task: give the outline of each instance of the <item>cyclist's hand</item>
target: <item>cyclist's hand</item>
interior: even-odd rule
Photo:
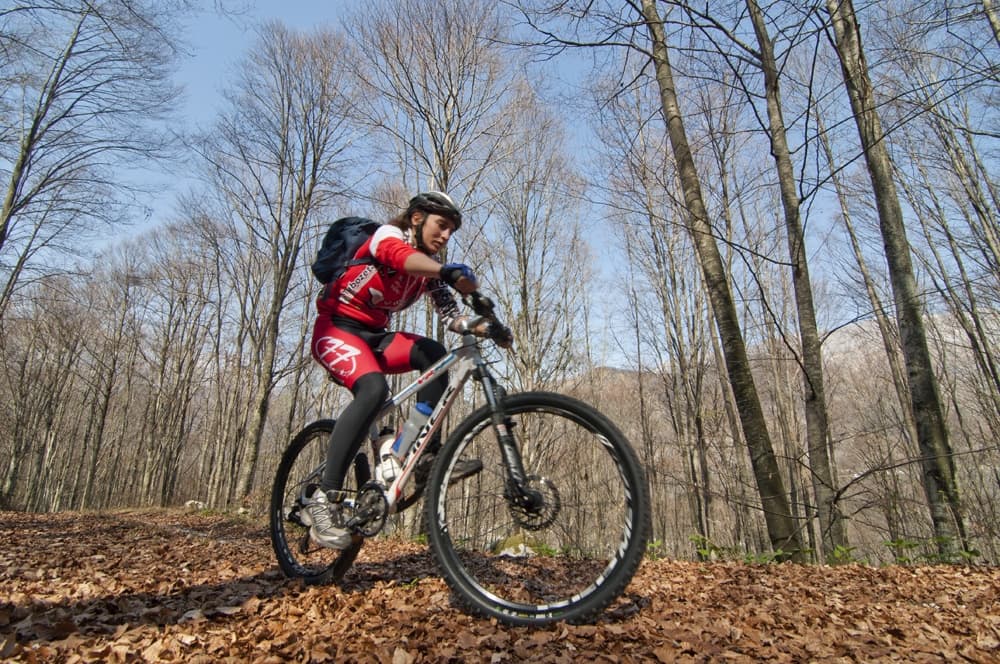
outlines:
[[[442,266],[440,274],[442,279],[446,284],[464,295],[470,294],[477,290],[478,286],[477,280],[472,270],[467,265],[459,263],[449,263]]]
[[[495,342],[499,346],[505,349],[509,349],[513,344],[514,339],[511,330],[505,326],[499,323],[493,323],[488,325],[487,336]]]

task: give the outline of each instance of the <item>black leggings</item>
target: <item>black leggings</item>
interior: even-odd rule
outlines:
[[[358,378],[352,387],[354,399],[342,412],[335,425],[329,441],[325,471],[322,480],[322,488],[327,491],[342,489],[343,480],[368,433],[381,407],[391,392],[384,373],[372,372]],[[423,337],[411,347],[410,362],[412,369],[424,371],[446,355],[447,351],[439,342]],[[417,400],[435,405],[441,397],[448,384],[447,374],[423,387],[417,393]],[[377,349],[388,345],[385,333],[366,341],[375,341],[372,347]]]

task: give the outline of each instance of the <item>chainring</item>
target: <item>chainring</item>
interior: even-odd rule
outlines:
[[[354,515],[348,519],[346,524],[349,529],[365,537],[371,537],[378,534],[385,525],[388,514],[388,502],[384,489],[380,483],[369,480],[358,490],[354,507]]]

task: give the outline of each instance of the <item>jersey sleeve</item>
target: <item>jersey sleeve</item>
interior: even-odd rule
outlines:
[[[369,252],[376,262],[397,271],[403,272],[406,259],[411,255],[418,252],[406,240],[404,231],[394,226],[387,224],[379,227],[373,235],[369,247]]]
[[[399,272],[405,272],[404,265],[407,258],[419,251],[410,245],[403,230],[391,225],[383,225],[373,234],[369,247],[369,252],[376,262]],[[426,291],[444,326],[452,331],[461,332],[460,323],[466,319],[460,315],[460,308],[450,288],[441,279],[427,279]]]

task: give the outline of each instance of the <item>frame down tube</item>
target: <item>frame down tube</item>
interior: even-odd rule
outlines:
[[[399,499],[417,461],[424,452],[433,434],[438,430],[464,385],[475,370],[475,359],[463,347],[456,351],[452,351],[406,387],[388,400],[382,412],[383,416],[391,408],[397,406],[417,391],[424,384],[439,377],[453,366],[458,366],[457,376],[453,376],[441,398],[417,436],[413,447],[404,460],[405,464],[391,485],[386,490],[389,513],[393,513]]]

